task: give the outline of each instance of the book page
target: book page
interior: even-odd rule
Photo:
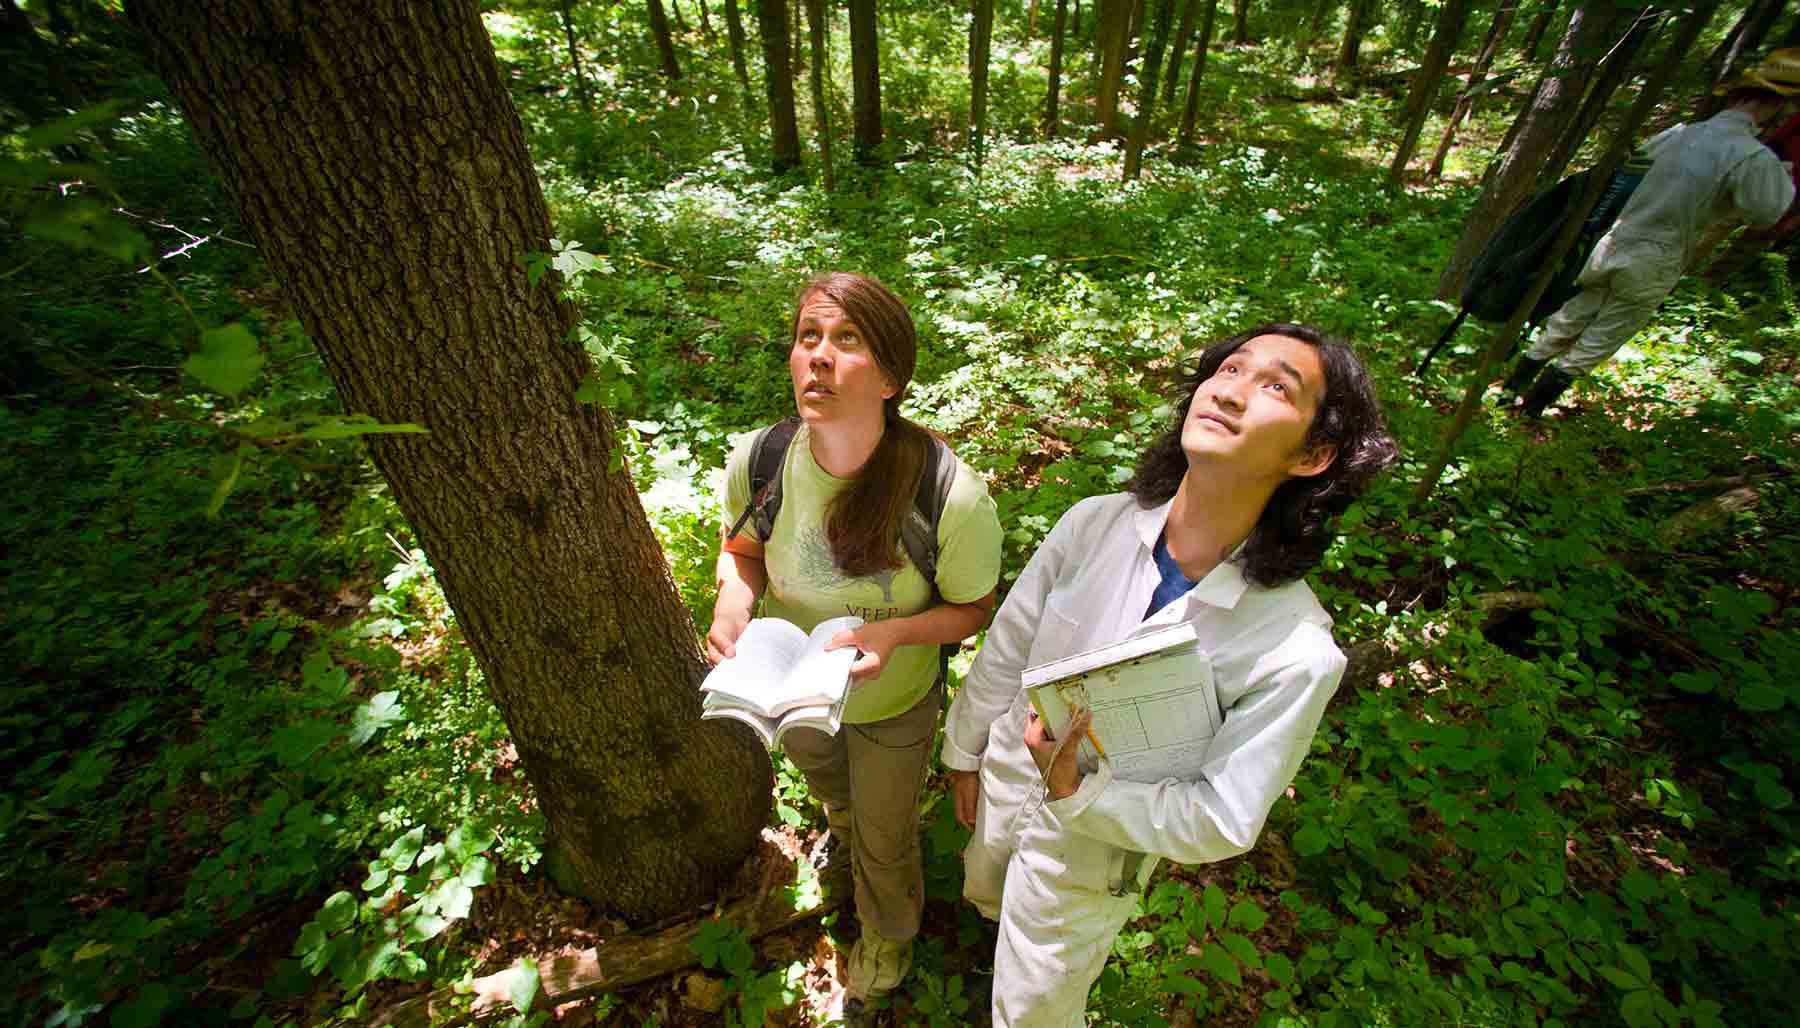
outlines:
[[[804,648],[782,689],[783,705],[774,711],[778,713],[804,705],[831,705],[841,700],[848,686],[849,667],[855,660],[859,652],[853,645],[826,652],[823,647],[840,631],[862,625],[863,619],[853,616],[845,616],[821,622],[806,638]]]
[[[1071,708],[1082,705],[1093,712],[1090,740],[1083,740],[1083,754],[1107,759],[1119,779],[1153,783],[1171,777],[1187,781],[1199,779],[1210,742],[1221,723],[1209,660],[1196,647],[1187,646],[1049,683],[1036,689],[1032,699],[1053,727],[1067,724]]]
[[[716,693],[707,695],[703,703],[702,719],[713,718],[731,718],[742,722],[750,727],[758,736],[766,748],[773,748],[778,733],[772,720],[760,717]]]
[[[790,670],[799,662],[808,642],[807,636],[789,622],[776,618],[759,618],[751,621],[737,640],[734,655],[718,664],[708,675],[702,686],[703,691],[729,696],[766,717],[771,717],[791,699],[784,693],[783,684]]]

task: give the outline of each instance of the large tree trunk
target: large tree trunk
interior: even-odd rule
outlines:
[[[786,0],[757,0],[756,13],[764,60],[765,91],[769,105],[773,153],[771,167],[772,173],[779,175],[801,166],[801,150],[796,118],[792,67],[790,63]]]
[[[1475,102],[1475,92],[1483,83],[1517,11],[1517,0],[1502,0],[1503,4],[1490,23],[1488,33],[1476,63],[1469,75],[1466,87],[1459,96],[1445,126],[1443,134],[1427,171],[1427,178],[1435,180],[1441,176],[1443,165],[1462,121],[1470,112]]]
[[[1527,61],[1535,61],[1541,41],[1550,23],[1554,19],[1562,0],[1541,0],[1541,4],[1528,27],[1519,49],[1519,56]]]
[[[572,16],[574,0],[560,0],[558,12],[565,35],[573,75],[575,79],[577,94],[584,112],[590,116],[593,114],[592,100],[585,74],[577,35]]]
[[[550,220],[512,103],[474,0],[345,0],[301,6],[274,0],[134,0],[129,12],[274,277],[319,350],[346,409],[428,428],[428,435],[370,435],[365,445],[435,566],[442,588],[503,717],[552,831],[559,864],[596,904],[634,919],[657,919],[713,899],[754,845],[769,808],[769,760],[746,734],[701,721],[696,686],[704,670],[693,631],[618,453],[606,412],[574,401],[588,361],[566,342],[575,315],[548,286],[530,287],[519,258],[547,248]]]
[[[881,88],[876,0],[849,0],[849,13],[853,98],[854,147],[856,160],[863,165],[879,164],[878,150],[882,141]]]
[[[745,35],[737,0],[721,0],[724,9],[731,60],[734,72],[744,90],[748,92],[750,88],[745,55]]]
[[[1192,37],[1198,15],[1199,0],[1183,0],[1181,19],[1169,49],[1169,61],[1167,72],[1162,78],[1161,102],[1165,105],[1172,104],[1181,79],[1181,71],[1185,50]]]
[[[1432,39],[1423,62],[1415,76],[1404,117],[1403,137],[1389,172],[1387,187],[1396,191],[1402,183],[1406,169],[1434,100],[1441,87],[1445,70],[1464,29],[1467,20],[1469,0],[1446,0],[1440,10]]]
[[[1437,286],[1436,298],[1454,302],[1459,298],[1465,276],[1496,229],[1525,198],[1545,157],[1578,105],[1602,48],[1613,13],[1611,6],[1592,5],[1575,10],[1555,58],[1519,117],[1510,144],[1496,157],[1482,191]]]
[[[1176,153],[1179,160],[1191,157],[1194,147],[1193,138],[1196,125],[1202,79],[1206,68],[1207,56],[1214,28],[1219,0],[1197,0],[1202,6],[1201,22],[1195,47],[1193,66],[1189,77],[1184,109],[1177,136]]]
[[[994,0],[971,0],[972,13],[969,37],[969,63],[971,95],[969,126],[969,143],[975,168],[979,171],[983,164],[987,115],[988,81],[994,8]]]
[[[1056,0],[1046,106],[1044,121],[1044,133],[1047,138],[1057,136],[1060,127],[1059,102],[1065,35],[1065,24],[1068,0]]]
[[[806,8],[811,56],[810,88],[825,191],[830,192],[835,190],[834,170],[831,158],[831,141],[826,84],[827,74],[827,31],[824,0],[806,0]]]
[[[1124,181],[1131,181],[1137,178],[1141,170],[1142,156],[1154,118],[1159,78],[1168,42],[1175,0],[1149,0],[1153,8],[1139,91],[1139,109],[1134,120],[1128,144],[1123,173]]]
[[[1098,11],[1095,24],[1095,42],[1100,64],[1096,95],[1096,119],[1102,135],[1116,135],[1119,90],[1122,86],[1126,61],[1125,55],[1134,0],[1096,0]]]
[[[664,77],[672,81],[681,79],[682,75],[677,59],[670,31],[669,22],[660,0],[647,0],[648,17],[661,62],[661,70]]]
[[[1610,50],[1577,114],[1572,118],[1538,173],[1532,192],[1554,185],[1597,125],[1614,93],[1632,75],[1638,54],[1656,30],[1661,19],[1658,13],[1649,7],[1623,15],[1619,21],[1625,26],[1625,35]]]

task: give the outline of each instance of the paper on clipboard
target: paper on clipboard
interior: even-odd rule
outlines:
[[[1193,625],[1183,623],[1025,670],[1022,681],[1035,708],[1054,732],[1068,726],[1074,707],[1091,709],[1094,718],[1088,737],[1080,741],[1080,763],[1090,769],[1104,758],[1119,779],[1153,783],[1169,778],[1192,781],[1200,777],[1209,744],[1222,722],[1209,662],[1199,647]]]

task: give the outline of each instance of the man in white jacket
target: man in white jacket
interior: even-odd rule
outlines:
[[[1597,244],[1577,281],[1583,289],[1547,320],[1537,340],[1520,359],[1502,388],[1520,396],[1525,414],[1536,418],[1578,378],[1603,362],[1648,323],[1695,256],[1706,233],[1740,218],[1756,229],[1772,225],[1786,213],[1796,194],[1791,169],[1757,138],[1757,130],[1780,112],[1788,97],[1800,91],[1800,48],[1778,51],[1733,85],[1724,110],[1705,121],[1674,126],[1651,138],[1639,151],[1654,162],[1611,228]]]
[[[1250,850],[1272,805],[1296,773],[1346,661],[1329,634],[1329,619],[1302,580],[1332,541],[1329,523],[1396,454],[1366,370],[1347,346],[1304,326],[1269,324],[1208,347],[1184,391],[1176,424],[1146,455],[1127,493],[1086,499],[1064,514],[1015,583],[947,717],[943,759],[951,770],[958,818],[975,830],[965,856],[965,897],[998,924],[991,1017],[998,1028],[1065,1028],[1082,1024],[1087,993],[1158,858],[1204,864]],[[1195,680],[1211,679],[1222,715],[1198,780],[1145,783],[1115,779],[1108,764],[1082,768],[1074,745],[1059,750],[1019,687],[1023,669],[1181,622],[1192,623],[1200,641]],[[1073,737],[1086,727],[1080,714],[1067,729]]]

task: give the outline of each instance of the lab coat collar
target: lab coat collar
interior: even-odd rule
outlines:
[[[1182,601],[1203,603],[1223,609],[1233,609],[1248,587],[1240,559],[1247,540],[1237,546],[1180,600],[1169,604],[1164,610],[1177,607]],[[1133,512],[1133,524],[1142,545],[1140,556],[1144,561],[1154,564],[1154,545],[1164,529],[1172,503],[1172,498],[1156,507],[1147,509],[1140,507]]]

